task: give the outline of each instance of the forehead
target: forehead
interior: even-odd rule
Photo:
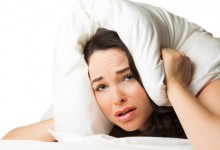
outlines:
[[[108,73],[111,70],[115,70],[119,69],[123,67],[127,67],[128,65],[128,59],[126,53],[122,50],[118,48],[111,48],[113,49],[104,50],[100,50],[96,51],[90,56],[88,65],[89,69],[89,73],[90,77],[97,76],[104,73]]]

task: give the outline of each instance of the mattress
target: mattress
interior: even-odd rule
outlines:
[[[57,150],[71,150],[75,149],[80,150],[85,150],[87,149],[92,150],[101,150],[105,149],[108,150],[112,149],[117,150],[134,150],[132,149],[139,150],[192,150],[192,148],[189,143],[188,140],[184,139],[171,138],[151,137],[135,137],[119,138],[115,138],[107,139],[103,136],[99,136],[99,138],[95,140],[90,140],[82,142],[68,143],[69,142],[64,143],[56,142],[43,142],[39,141],[23,140],[1,140],[0,143],[0,149],[3,150]]]

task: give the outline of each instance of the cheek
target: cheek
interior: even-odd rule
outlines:
[[[142,110],[145,110],[151,112],[152,107],[150,103],[150,101],[147,94],[142,86],[138,83],[128,86],[127,87],[126,89],[125,87],[127,95],[129,95],[131,101],[132,99],[134,102],[142,107],[146,107]]]
[[[124,88],[123,88],[127,96],[135,97],[139,97],[147,94],[145,92],[144,90],[138,82],[135,82],[135,83],[124,85]]]
[[[153,108],[150,102],[150,100],[147,94],[144,90],[139,90],[139,93],[141,93],[139,96],[140,100],[141,98],[140,104],[142,108],[143,112],[143,114],[145,117],[143,118],[148,119],[152,112],[153,112]]]
[[[110,116],[109,115],[111,112],[111,101],[109,96],[107,95],[109,94],[96,94],[96,98],[97,104],[98,104],[100,108],[106,116]]]

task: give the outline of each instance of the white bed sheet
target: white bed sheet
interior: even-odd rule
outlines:
[[[173,138],[149,137],[140,137],[114,138],[106,140],[107,139],[101,136],[100,136],[99,140],[95,141],[93,140],[84,142],[72,143],[47,142],[34,141],[26,140],[1,140],[0,143],[0,150],[75,150],[73,149],[80,150],[104,150],[102,149],[110,150],[114,149],[115,150],[169,150],[192,150],[192,148],[189,143],[188,140],[182,139]],[[100,140],[100,138],[106,139],[104,140]]]

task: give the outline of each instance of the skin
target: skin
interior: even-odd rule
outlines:
[[[118,48],[115,48],[106,50],[94,52],[90,58],[88,63],[89,69],[89,74],[92,87],[98,104],[101,109],[107,118],[112,122],[127,131],[142,130],[144,129],[143,124],[148,123],[148,119],[153,110],[148,98],[147,94],[143,88],[134,77],[130,69],[127,57],[125,52]],[[116,112],[122,110],[127,107],[134,107],[136,108],[134,117],[125,122],[117,119],[115,115]],[[128,69],[120,73],[116,72],[125,68]],[[98,78],[100,80],[94,80]]]
[[[220,102],[220,79],[213,81],[203,88],[197,96],[192,95],[186,88],[191,78],[191,71],[192,67],[189,59],[185,55],[172,49],[166,48],[161,50],[162,58],[164,63],[166,79],[165,81],[167,86],[167,95],[171,103],[174,108],[188,138],[194,150],[205,150],[209,149],[214,150],[220,150],[220,109],[219,110]],[[19,139],[28,140],[55,141],[47,131],[46,128],[49,125],[53,126],[53,119],[49,120],[44,122],[40,122],[27,126],[18,128],[13,130],[6,135],[4,139]],[[112,99],[117,100],[116,102],[122,106],[122,104],[126,104],[127,102],[132,105],[134,104],[129,97],[129,99],[123,95],[118,96],[122,94],[116,92],[112,97]],[[123,81],[119,80],[122,78],[114,78],[118,80],[111,81],[111,88],[113,84],[113,90],[120,88],[128,80]],[[142,125],[134,125],[129,124],[129,128],[133,129]],[[27,134],[30,133],[37,133],[33,138],[33,134]],[[107,78],[105,82],[109,82]],[[113,69],[111,73],[114,74]],[[109,90],[108,87],[105,89]],[[131,82],[136,82],[132,80]],[[98,94],[96,97],[98,98]]]
[[[29,125],[16,128],[7,133],[2,139],[3,140],[33,140],[49,142],[55,142],[56,140],[48,131],[47,127],[50,127],[48,128],[53,129],[54,127],[54,119],[49,119],[44,121],[43,121],[32,124]]]
[[[162,56],[164,63],[166,77],[167,89],[167,95],[177,115],[192,146],[194,150],[205,150],[209,149],[216,150],[220,149],[220,108],[219,110],[220,102],[220,79],[214,81],[209,84],[195,97],[191,92],[187,90],[187,84],[191,78],[191,73],[188,73],[191,71],[192,67],[188,58],[183,54],[176,51],[172,49],[166,48],[168,49],[162,49]]]

